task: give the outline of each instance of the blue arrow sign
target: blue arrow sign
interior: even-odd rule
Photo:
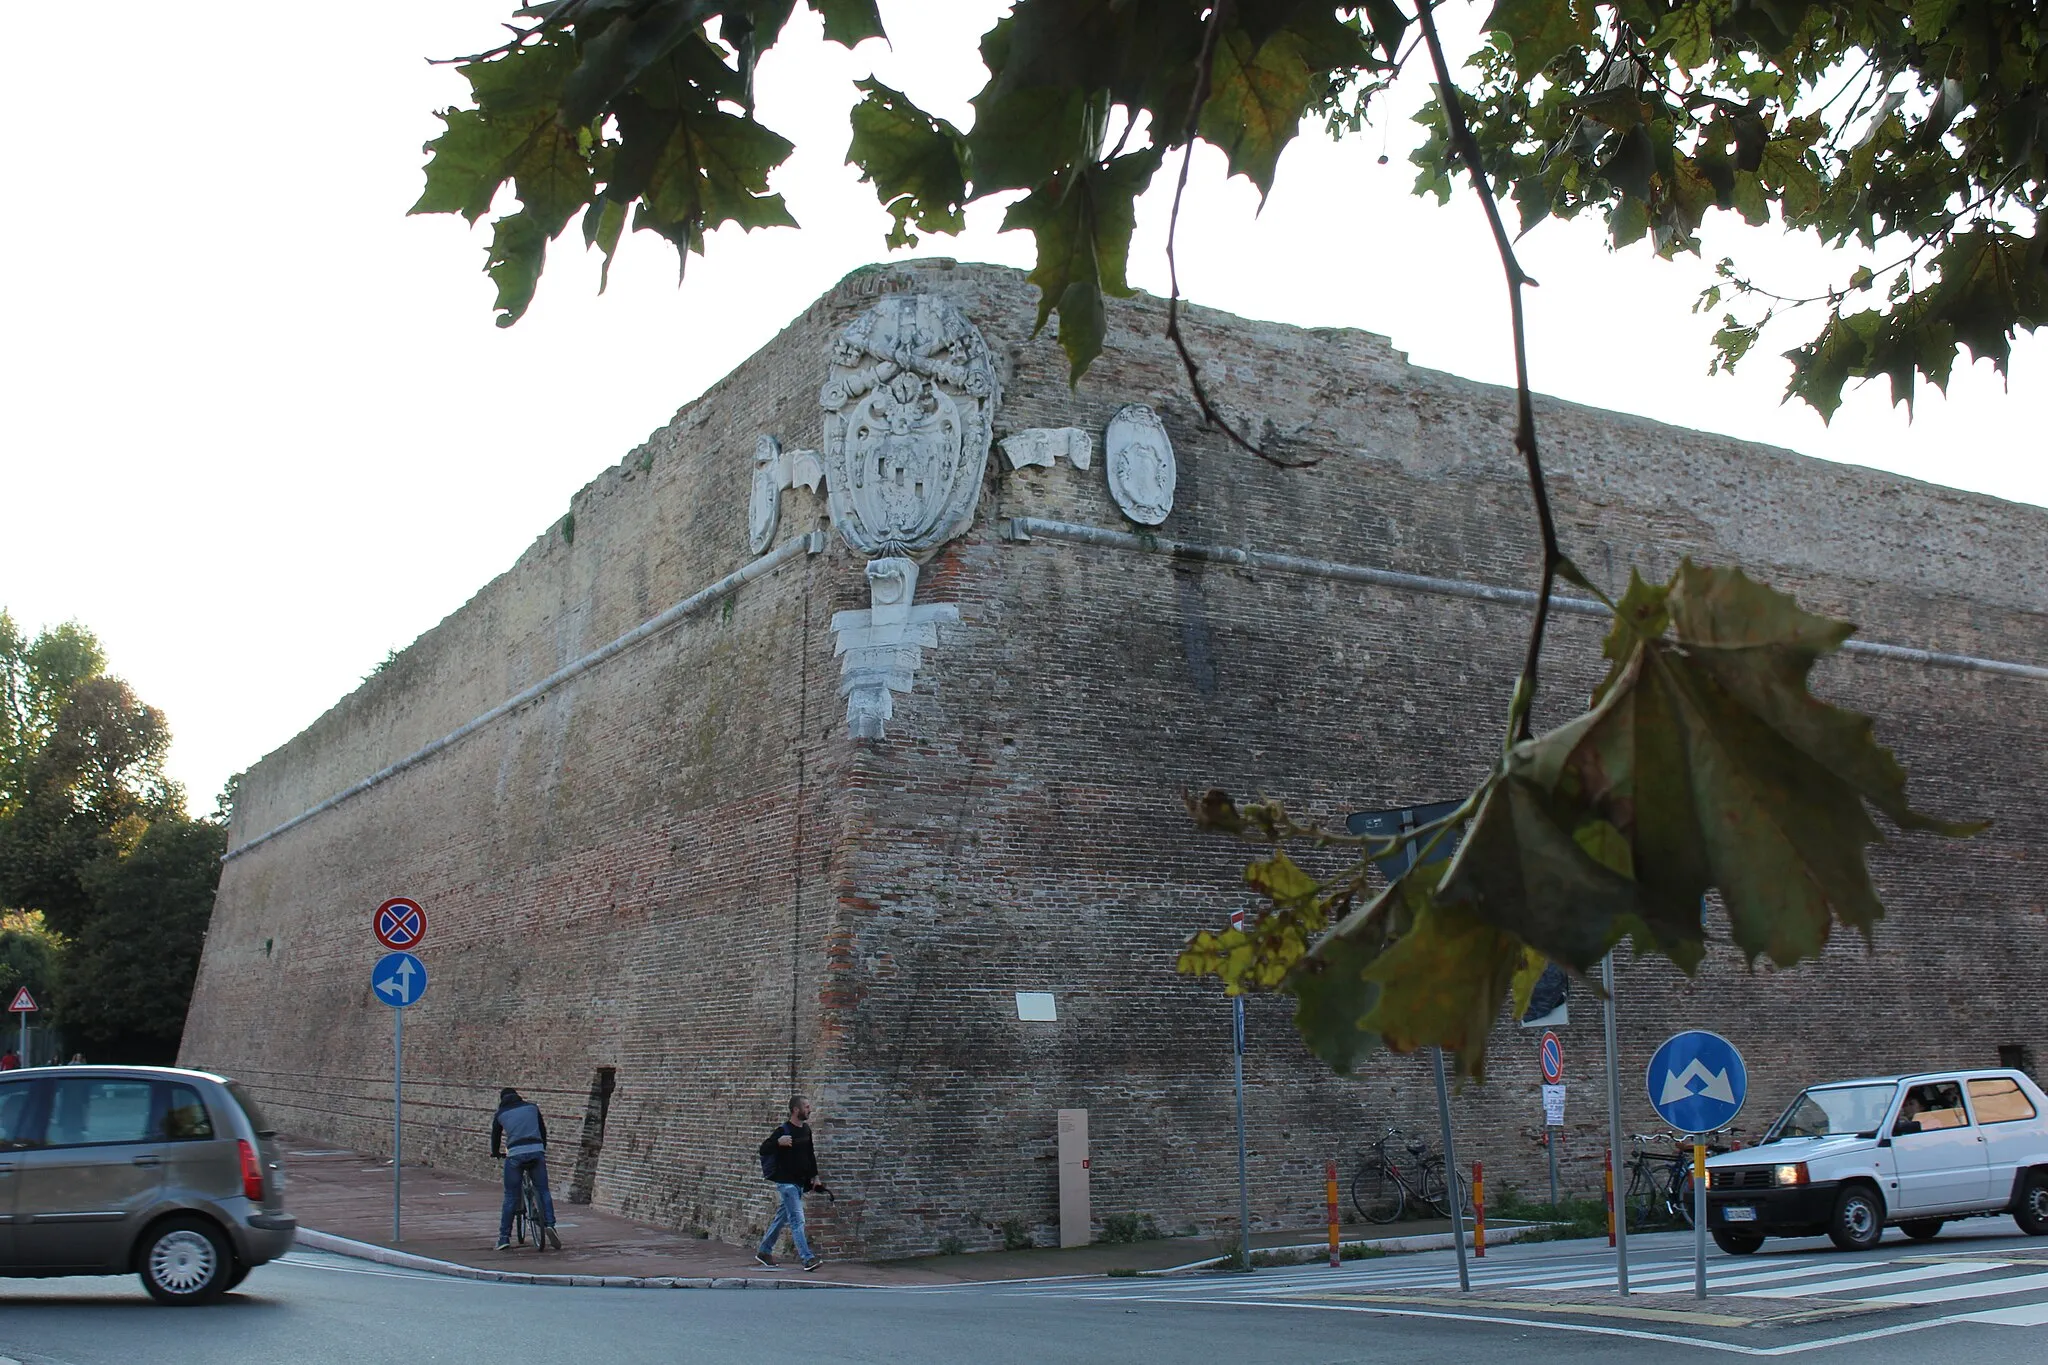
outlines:
[[[420,959],[409,952],[391,952],[377,961],[372,972],[373,991],[382,1002],[394,1008],[404,1008],[418,1001],[424,994],[427,987],[427,971]]]
[[[1729,1125],[1739,1111],[1746,1096],[1746,1069],[1738,1049],[1718,1035],[1708,1031],[1694,1030],[1675,1034],[1660,1047],[1651,1060],[1646,1077],[1649,1098],[1658,1115],[1673,1128],[1683,1133],[1707,1133]]]

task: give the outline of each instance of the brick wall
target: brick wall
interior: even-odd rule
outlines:
[[[813,1212],[828,1248],[881,1254],[998,1243],[1011,1219],[1049,1240],[1056,1218],[1054,1111],[1090,1109],[1095,1215],[1147,1214],[1168,1231],[1235,1220],[1228,1005],[1172,968],[1182,938],[1238,905],[1243,849],[1195,834],[1179,807],[1183,788],[1274,794],[1318,817],[1459,794],[1486,771],[1527,620],[1523,609],[1000,532],[1015,515],[1126,529],[1095,467],[1012,470],[995,453],[976,526],[925,566],[918,600],[960,604],[880,742],[847,740],[829,617],[868,604],[858,558],[833,541],[446,752],[227,864],[183,1055],[249,1079],[288,1126],[375,1150],[388,1141],[389,1012],[369,999],[370,907],[401,891],[429,904],[431,994],[407,1016],[409,1153],[479,1171],[492,1092],[519,1083],[572,1129],[597,1065],[619,1070],[593,1197],[625,1213],[741,1237],[767,1212],[750,1151],[792,1083],[819,1097],[821,1159],[842,1198]],[[1532,581],[1536,547],[1503,391],[1419,369],[1371,334],[1286,328],[1193,309],[1187,329],[1225,413],[1309,470],[1275,470],[1201,427],[1148,296],[1112,305],[1108,349],[1076,390],[1019,273],[938,263],[856,273],[575,501],[574,544],[552,529],[513,569],[249,776],[232,838],[237,845],[429,741],[746,562],[743,514],[755,435],[815,446],[825,344],[883,288],[944,292],[983,330],[1006,372],[997,432],[1076,424],[1097,433],[1125,401],[1161,411],[1181,465],[1166,537],[1513,586]],[[1868,953],[1853,937],[1793,971],[1751,970],[1724,949],[1689,983],[1662,964],[1622,961],[1619,978],[1626,1125],[1652,1126],[1640,1079],[1651,1050],[1675,1028],[1714,1027],[1746,1052],[1758,1127],[1805,1081],[1921,1065],[1995,1063],[1999,1044],[2048,1045],[2041,1004],[2043,683],[1861,656],[1824,665],[1821,691],[1874,714],[1928,809],[2000,816],[1992,833],[1963,844],[1902,835],[1873,855],[1889,915]],[[2048,662],[2048,512],[1551,401],[1538,412],[1566,549],[1610,588],[1636,563],[1661,576],[1682,556],[1735,563],[1894,644]],[[1247,1076],[1255,1219],[1298,1226],[1321,1216],[1321,1166],[1392,1125],[1432,1132],[1435,1094],[1420,1058],[1379,1057],[1354,1078],[1332,1077],[1300,1047],[1283,1000],[1251,1003]],[[1502,1023],[1491,1080],[1454,1098],[1462,1157],[1486,1160],[1492,1185],[1542,1183],[1533,1040]],[[1564,1034],[1571,1094],[1565,1183],[1597,1190],[1603,1135],[1598,1014],[1582,992]],[[1574,712],[1598,673],[1595,624],[1564,617],[1549,637],[1541,724]],[[783,537],[821,524],[822,498],[785,493]],[[1019,1023],[1014,991],[1055,991],[1058,1023]]]

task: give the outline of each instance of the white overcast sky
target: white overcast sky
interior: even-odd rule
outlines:
[[[117,671],[171,720],[173,771],[204,811],[224,779],[296,734],[383,658],[457,608],[565,511],[570,497],[854,267],[882,258],[887,217],[844,161],[852,80],[872,73],[964,123],[982,78],[975,42],[1004,6],[996,0],[882,0],[894,45],[827,46],[804,9],[759,72],[760,118],[799,145],[775,181],[805,229],[717,233],[678,290],[672,251],[649,234],[629,235],[605,297],[579,241],[557,245],[533,310],[515,329],[496,330],[481,266],[487,233],[452,217],[406,218],[437,109],[460,99],[460,78],[421,59],[488,47],[511,0],[436,0],[369,11],[231,0],[196,22],[168,22],[161,6],[114,0],[58,61],[47,45],[14,42],[0,58],[0,109],[36,150],[23,153],[0,206],[0,600],[28,630],[76,617],[101,635]],[[2048,345],[2023,338],[2004,385],[1986,364],[1960,367],[1947,399],[1928,393],[1910,425],[1879,382],[1853,393],[1829,429],[1803,406],[1781,406],[1785,349],[1807,336],[1801,318],[1730,379],[1705,376],[1711,320],[1688,311],[1717,257],[1734,253],[1780,292],[1803,292],[1848,262],[1715,216],[1701,262],[1608,254],[1596,223],[1544,225],[1525,242],[1534,384],[1551,394],[2028,502],[2048,504]],[[1183,221],[1182,284],[1192,299],[1247,316],[1384,332],[1417,363],[1496,383],[1512,379],[1498,266],[1470,194],[1441,209],[1410,197],[1412,126],[1398,118],[1384,150],[1379,129],[1337,145],[1310,131],[1288,153],[1265,211],[1214,155],[1198,157]],[[1029,236],[997,233],[998,204],[970,211],[971,232],[914,251],[1030,266]],[[1168,174],[1141,207],[1131,280],[1163,295]]]

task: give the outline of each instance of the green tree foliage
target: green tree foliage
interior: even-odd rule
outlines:
[[[10,1000],[19,988],[26,986],[42,1010],[38,1022],[46,1024],[54,1020],[53,1008],[64,940],[49,929],[42,915],[32,912],[9,912],[0,915],[0,992]]]
[[[1613,610],[1609,676],[1584,716],[1542,736],[1529,733],[1550,594],[1558,577],[1597,593],[1564,553],[1548,510],[1520,322],[1521,273],[1498,200],[1528,226],[1598,207],[1619,247],[1644,239],[1665,256],[1691,249],[1710,209],[1904,253],[1881,307],[1843,311],[1877,285],[1867,268],[1826,296],[1823,330],[1795,352],[1792,392],[1830,414],[1851,377],[1886,372],[1906,399],[1915,371],[1940,384],[1959,345],[2002,364],[2011,336],[2048,316],[2048,280],[2036,225],[2048,172],[2048,62],[2040,11],[1976,0],[1866,0],[1826,7],[1773,0],[1497,0],[1482,45],[1459,67],[1445,51],[1431,11],[1388,0],[1018,0],[980,43],[988,78],[964,130],[877,81],[859,82],[848,155],[891,215],[890,246],[961,228],[967,203],[1009,196],[1005,226],[1035,235],[1041,328],[1054,317],[1076,382],[1103,346],[1105,296],[1124,294],[1135,201],[1170,157],[1206,140],[1264,194],[1304,121],[1348,134],[1420,49],[1435,86],[1417,191],[1447,198],[1461,169],[1480,191],[1509,282],[1519,378],[1515,444],[1528,470],[1543,547],[1537,611],[1492,775],[1424,841],[1464,834],[1457,855],[1375,891],[1371,862],[1393,846],[1296,823],[1277,801],[1241,805],[1219,791],[1189,804],[1203,824],[1273,846],[1245,875],[1268,906],[1243,929],[1197,934],[1179,964],[1237,990],[1291,993],[1307,1043],[1341,1070],[1376,1048],[1448,1047],[1474,1075],[1504,998],[1525,996],[1548,961],[1581,973],[1625,938],[1692,971],[1705,951],[1704,898],[1717,894],[1740,950],[1785,965],[1817,953],[1838,922],[1866,933],[1882,912],[1863,858],[1879,813],[1903,829],[1962,835],[1978,827],[1923,817],[1905,802],[1903,772],[1863,718],[1812,696],[1806,675],[1853,627],[1814,616],[1735,570],[1686,566],[1664,584],[1635,581]],[[700,253],[707,226],[789,223],[767,180],[791,146],[752,119],[751,72],[794,9],[794,0],[564,0],[529,11],[510,42],[462,61],[474,107],[445,111],[418,210],[483,218],[508,182],[519,207],[497,217],[489,262],[505,325],[527,307],[550,241],[577,215],[608,265],[626,219]],[[870,0],[810,0],[841,43],[881,34]],[[1737,362],[1767,318],[1728,316],[1716,363]],[[1285,852],[1296,843],[1351,853],[1336,876],[1314,877]],[[1706,306],[1765,295],[1730,262]],[[1212,421],[1195,364],[1182,349],[1191,389]]]
[[[0,608],[0,818],[17,808],[26,789],[29,766],[48,740],[64,701],[76,685],[103,672],[106,659],[96,639],[75,621],[44,630],[32,640],[24,636],[10,614]]]
[[[0,931],[0,971],[18,959],[24,972],[34,966],[66,1030],[98,1060],[165,1061],[174,1057],[218,878],[226,826],[221,819],[192,820],[185,814],[183,793],[163,772],[170,736],[162,713],[138,700],[125,682],[104,673],[104,654],[91,634],[73,623],[28,640],[0,613],[0,683],[4,683],[9,765],[0,816],[0,905],[15,908]]]
[[[2048,241],[2040,232],[2048,201],[2048,10],[1998,0],[1860,0],[1823,6],[1788,0],[1497,0],[1487,22],[1493,39],[1473,57],[1472,127],[1496,182],[1511,190],[1523,227],[1597,208],[1618,247],[1645,240],[1662,256],[1699,251],[1698,227],[1712,209],[1879,251],[1888,264],[1847,266],[1837,285],[1816,296],[1788,298],[1765,289],[1731,259],[1720,263],[1724,283],[1705,291],[1702,309],[1739,299],[1715,338],[1715,367],[1733,367],[1775,315],[1808,306],[1820,314],[1819,331],[1793,350],[1790,392],[1830,417],[1849,379],[1888,376],[1894,402],[1911,404],[1917,376],[1943,387],[1960,347],[2004,370],[2013,336],[2048,322]],[[1433,137],[1416,155],[1422,191],[1448,196],[1449,131],[1439,101],[1424,113]]]
[[[84,880],[85,869],[101,855],[117,855],[137,842],[153,820],[182,815],[183,795],[164,775],[162,764],[171,738],[162,713],[138,701],[124,681],[105,675],[84,679],[71,688],[46,739],[28,763],[23,795],[18,807],[0,822],[0,902],[42,911],[57,932],[73,937],[96,910]]]
[[[2013,336],[2048,322],[2048,244],[2038,224],[2048,205],[2048,11],[1998,0],[1856,0],[1827,6],[1775,0],[1494,0],[1486,39],[1459,69],[1473,134],[1490,176],[1527,230],[1547,218],[1601,211],[1617,248],[1641,241],[1663,256],[1699,251],[1698,227],[1715,210],[1889,253],[1889,264],[1849,268],[1836,286],[1807,299],[1773,295],[1731,259],[1700,306],[1740,301],[1715,335],[1715,368],[1739,363],[1774,317],[1810,306],[1821,325],[1793,351],[1790,392],[1830,416],[1850,379],[1888,375],[1895,401],[1910,403],[1917,376],[1944,385],[1960,347],[2003,368]],[[849,156],[894,218],[889,246],[962,229],[965,203],[1022,190],[1004,225],[1035,234],[1044,314],[1057,313],[1076,378],[1100,347],[1104,295],[1128,293],[1124,273],[1135,199],[1168,154],[1204,139],[1264,193],[1304,120],[1341,135],[1364,127],[1371,99],[1402,75],[1416,48],[1414,7],[1394,1],[1021,0],[981,41],[988,78],[964,132],[875,80],[857,82]],[[792,145],[753,118],[754,63],[778,39],[795,0],[563,0],[527,10],[513,40],[460,62],[473,103],[445,111],[416,212],[491,213],[505,184],[518,204],[496,217],[486,268],[499,287],[500,326],[515,322],[530,302],[550,242],[580,214],[584,241],[611,260],[627,222],[701,254],[708,227],[794,225],[768,180]],[[1417,192],[1448,199],[1457,170],[1441,97],[1426,105]],[[850,45],[883,32],[872,0],[810,0],[833,40]]]
[[[216,820],[187,818],[181,814],[155,818],[134,845],[97,857],[82,873],[95,910],[67,946],[56,1001],[68,1039],[94,1059],[170,1064],[174,1062],[213,904],[226,837],[225,827]]]

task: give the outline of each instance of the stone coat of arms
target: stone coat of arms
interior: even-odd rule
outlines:
[[[920,562],[969,527],[981,493],[1000,388],[985,340],[951,303],[930,294],[887,295],[850,324],[833,345],[820,397],[823,410],[823,461],[831,519],[849,546],[870,558],[865,567],[872,607],[836,613],[832,621],[851,735],[879,740],[893,711],[893,694],[910,692],[925,649],[938,646],[938,625],[959,620],[957,605],[914,602]]]
[[[833,348],[827,380],[822,387],[824,459],[831,517],[850,547],[867,554],[923,558],[968,527],[983,483],[999,386],[985,340],[951,303],[932,295],[885,296],[847,327]]]
[[[1161,524],[1171,512],[1177,483],[1177,462],[1162,420],[1151,407],[1141,404],[1126,404],[1114,415],[1105,433],[1105,466],[1111,495],[1128,519],[1147,526]]]

